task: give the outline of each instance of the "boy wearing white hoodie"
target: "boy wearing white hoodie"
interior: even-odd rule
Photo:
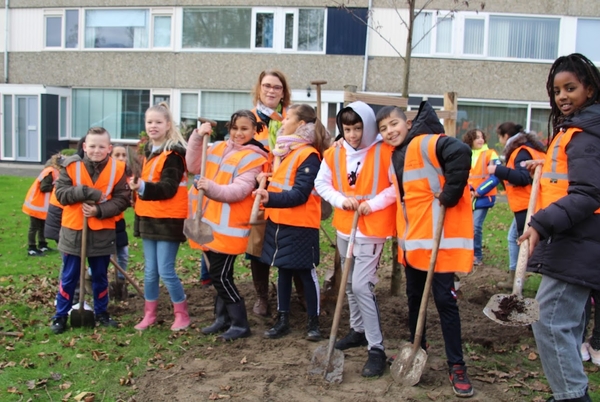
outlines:
[[[360,215],[353,252],[354,259],[346,289],[350,312],[350,333],[335,343],[336,348],[342,350],[354,347],[368,346],[368,359],[362,371],[363,377],[380,377],[385,370],[386,362],[378,308],[374,291],[375,284],[378,282],[377,269],[383,246],[387,237],[395,234],[395,221],[396,207],[395,192],[390,172],[392,147],[384,143],[378,131],[374,112],[366,103],[358,101],[350,104],[338,113],[336,121],[344,140],[341,146],[329,148],[325,153],[315,183],[315,188],[319,195],[334,207],[333,225],[337,231],[337,246],[341,256],[345,256],[348,245],[354,211],[358,210]]]

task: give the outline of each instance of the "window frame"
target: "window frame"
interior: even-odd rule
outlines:
[[[149,21],[150,29],[148,41],[149,45],[147,49],[160,50],[172,50],[174,46],[175,40],[174,26],[175,20],[175,11],[171,8],[150,8],[150,14]],[[170,17],[170,41],[168,46],[155,46],[154,40],[155,18],[158,17]]]
[[[66,16],[64,12],[50,11],[45,11],[43,18],[43,30],[44,34],[43,45],[44,49],[54,50],[61,49],[65,49],[65,20]],[[56,46],[48,46],[48,18],[60,18],[60,44]]]
[[[432,18],[432,26],[426,35],[419,39],[418,45],[426,36],[430,36],[429,51],[426,53],[416,53],[414,52],[416,45],[411,45],[412,47],[411,56],[422,57],[452,57],[456,54],[457,28],[458,25],[464,26],[464,22],[462,25],[457,23],[456,19],[456,15],[452,15],[452,12],[447,10],[440,10],[437,12],[434,10],[423,10],[418,13],[420,14],[429,14]],[[452,25],[450,30],[452,35],[450,43],[450,52],[437,52],[437,34],[438,20],[445,20],[449,19]]]

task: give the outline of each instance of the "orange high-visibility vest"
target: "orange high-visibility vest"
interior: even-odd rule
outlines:
[[[102,198],[99,203],[112,199],[112,194],[115,184],[119,182],[125,173],[125,163],[110,157],[108,161],[95,183],[93,183],[87,169],[82,161],[73,162],[66,167],[66,171],[71,179],[74,186],[83,185],[100,190],[103,194]],[[62,226],[66,227],[73,230],[82,230],[83,226],[83,214],[82,203],[77,203],[64,206],[62,218]],[[114,217],[99,219],[95,217],[88,217],[88,227],[92,230],[115,229],[116,218]]]
[[[202,221],[211,226],[214,238],[212,242],[202,245],[207,249],[218,252],[235,255],[246,251],[250,230],[249,222],[253,199],[250,192],[246,198],[241,201],[233,203],[227,203],[211,200],[205,196],[202,201],[204,208]],[[237,176],[257,167],[261,167],[268,161],[261,154],[250,149],[238,151],[229,155],[223,160],[226,142],[216,142],[209,150],[206,162],[206,177],[221,185],[231,184]]]
[[[320,225],[321,209],[321,199],[313,189],[306,203],[290,208],[266,208],[265,216],[275,223],[289,225],[299,227],[305,227],[319,229]],[[292,151],[284,158],[276,171],[274,172],[267,190],[274,193],[278,193],[291,190],[294,184],[296,173],[300,165],[312,154],[318,154],[318,152],[313,146],[305,146]]]
[[[164,200],[154,200],[156,201],[145,200],[140,197],[136,199],[134,211],[137,215],[152,218],[166,218],[185,219],[188,215],[187,190],[187,172],[184,171],[180,181],[178,189],[174,197]],[[146,182],[156,183],[160,181],[161,174],[168,155],[174,152],[165,150],[149,160],[145,158],[143,163],[142,172],[140,178]]]
[[[254,139],[258,141],[269,151],[270,151],[270,147],[268,137],[269,139],[269,131],[268,126],[264,121],[265,125],[262,130],[258,133],[254,135]],[[252,111],[256,117],[258,121],[262,121],[258,115],[258,114],[255,107]],[[284,107],[282,110],[282,122],[284,118],[285,120],[286,114],[286,110]]]
[[[193,218],[196,212],[198,203],[198,191],[193,184],[188,191],[188,218],[191,219]],[[195,249],[202,249],[202,246],[190,239],[188,239],[190,248]]]
[[[44,220],[46,219],[51,196],[51,192],[41,192],[40,187],[43,179],[50,174],[52,174],[53,184],[58,178],[59,173],[57,169],[51,166],[50,166],[43,169],[29,189],[22,207],[23,212],[33,217]]]
[[[566,151],[567,146],[575,134],[584,130],[577,128],[570,128],[566,131],[561,131],[556,134],[547,150],[540,180],[540,193],[538,199],[537,206],[537,210],[546,208],[552,203],[557,201],[568,194],[569,179],[568,176],[568,159]],[[600,214],[600,208],[593,213]],[[589,174],[596,174],[592,172]]]
[[[328,149],[324,154],[324,158],[332,173],[333,187],[347,197],[355,197],[359,202],[371,199],[391,185],[389,177],[393,147],[383,143],[379,142],[368,150],[365,156],[364,164],[353,188],[349,185],[346,162],[346,151],[344,147],[336,147]],[[382,210],[376,211],[368,215],[360,215],[358,223],[358,227],[363,235],[375,237],[385,237],[392,236],[395,232],[395,223],[396,205],[392,204]],[[354,211],[348,211],[335,207],[333,221],[333,225],[337,230],[346,235],[350,235]]]
[[[489,148],[487,151],[481,152],[475,164],[471,169],[469,175],[468,183],[475,191],[490,175],[487,170],[487,169],[494,156],[495,152]],[[495,187],[484,196],[489,197],[497,195],[497,188]]]
[[[524,186],[516,186],[506,181],[504,181],[508,203],[510,208],[513,212],[519,212],[527,209],[532,188],[531,184]],[[511,169],[515,169],[515,160],[518,153],[523,149],[527,150],[529,152],[533,159],[541,159],[545,156],[543,153],[525,145],[523,145],[511,152],[511,155],[506,166]]]
[[[428,270],[434,239],[434,235],[441,206],[433,194],[442,192],[445,181],[442,169],[436,154],[436,145],[440,135],[429,134],[416,137],[409,144],[406,151],[403,176],[405,228],[398,227],[399,236],[403,228],[404,235],[400,245],[399,255],[404,255],[404,263],[420,270]],[[474,228],[469,190],[466,185],[462,197],[456,206],[446,210],[444,226],[435,268],[435,272],[441,273],[456,272],[471,272],[474,254],[473,247]]]

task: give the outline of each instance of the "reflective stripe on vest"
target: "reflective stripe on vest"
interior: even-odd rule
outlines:
[[[374,176],[372,182],[371,193],[362,195],[347,194],[344,190],[342,185],[338,190],[342,194],[347,197],[353,197],[360,201],[365,200],[369,200],[373,198],[377,195],[377,188],[379,181],[379,170],[374,168]],[[337,183],[343,183],[341,175],[340,157],[341,147],[336,147],[334,153],[334,167],[333,171],[336,173]],[[379,142],[374,146],[375,152],[374,161],[381,161],[381,148],[384,142]],[[346,159],[342,162],[346,164]]]
[[[511,183],[504,179],[504,182],[508,203],[511,211],[516,212],[522,211],[527,209],[531,192],[531,181],[528,185],[522,186],[518,186]],[[521,150],[526,150],[531,155],[531,159],[542,159],[545,155],[541,152],[534,149],[526,145],[522,145],[512,151],[512,152],[506,165],[507,168],[515,170],[515,160]]]
[[[484,182],[491,176],[487,171],[487,168],[492,159],[494,155],[494,151],[489,148],[487,151],[481,152],[475,165],[471,168],[468,181],[470,186],[475,190]],[[497,188],[495,187],[485,194],[486,197],[496,196],[497,192]]]
[[[405,194],[403,206],[405,223],[404,232],[404,241],[399,243],[402,247],[403,254],[409,265],[419,269],[427,269],[434,242],[433,238],[441,210],[441,205],[433,195],[442,191],[445,181],[441,166],[436,156],[436,145],[440,135],[419,135],[409,143],[406,152],[405,164],[402,178]],[[466,185],[462,196],[457,207],[448,208],[444,225],[435,272],[469,272],[472,266],[473,252],[473,220],[468,189]],[[461,224],[457,225],[460,220]]]
[[[109,182],[103,195],[101,200],[98,202],[101,203],[106,202],[109,194],[111,194],[114,187],[116,172],[117,161],[115,158],[111,158],[112,162],[111,167],[111,173],[109,177]],[[75,175],[75,185],[83,185],[81,178],[81,167],[84,163],[78,160],[75,167],[76,168]]]

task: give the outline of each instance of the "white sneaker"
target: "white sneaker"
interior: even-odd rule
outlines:
[[[589,350],[590,346],[588,342],[585,342],[581,344],[580,353],[581,353],[582,361],[589,361],[590,359],[590,355]],[[599,354],[600,356],[600,351]]]
[[[588,344],[587,343],[588,352],[591,358],[592,363],[598,366],[600,366],[600,350],[596,350],[593,348]]]

